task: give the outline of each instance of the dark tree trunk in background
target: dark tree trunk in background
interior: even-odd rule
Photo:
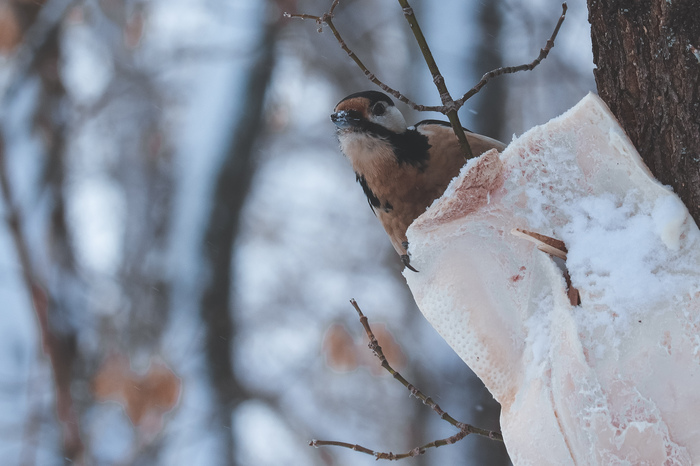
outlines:
[[[504,66],[504,62],[500,44],[500,39],[503,28],[503,13],[500,0],[493,0],[480,5],[479,16],[477,20],[480,30],[480,36],[487,39],[478,42],[473,61],[470,65],[477,81],[486,72]],[[477,111],[479,127],[473,128],[476,132],[494,138],[506,141],[509,136],[504,128],[506,103],[508,92],[505,79],[495,79],[483,88],[477,96]]]
[[[80,280],[76,269],[72,238],[67,224],[64,197],[64,173],[66,142],[66,123],[64,113],[60,110],[66,103],[65,89],[60,79],[59,66],[61,53],[60,26],[55,24],[34,57],[34,64],[41,83],[41,91],[35,118],[35,127],[43,135],[46,142],[46,164],[44,168],[44,186],[50,190],[52,203],[47,235],[51,246],[48,251],[52,270],[38,271],[42,278],[34,277],[44,283],[46,298],[45,308],[47,332],[43,339],[49,342],[49,356],[53,367],[56,393],[56,407],[58,418],[62,422],[64,436],[63,449],[66,460],[76,464],[82,464],[84,447],[80,436],[79,415],[71,394],[76,363],[79,367],[83,363],[77,350],[77,330],[71,323],[77,321],[76,317],[82,309],[81,298],[78,293]],[[43,303],[34,303],[38,313]]]
[[[267,24],[256,52],[257,56],[245,84],[242,101],[234,103],[237,115],[227,149],[216,177],[212,203],[203,243],[205,263],[208,268],[201,300],[201,314],[206,330],[205,352],[211,383],[217,398],[214,404],[221,428],[227,436],[226,457],[222,458],[223,464],[236,464],[234,452],[234,437],[230,428],[232,411],[247,397],[245,391],[236,378],[232,357],[232,347],[236,332],[232,309],[233,272],[232,268],[233,248],[239,228],[239,219],[251,182],[255,167],[254,147],[263,126],[263,109],[265,93],[270,80],[274,61],[273,54],[278,24]]]
[[[700,5],[697,0],[588,0],[594,59],[597,68],[594,72],[599,94],[616,116],[654,175],[664,184],[671,185],[687,206],[696,223],[700,223],[700,50]]]
[[[488,39],[481,42],[474,56],[474,62],[470,65],[479,79],[483,73],[504,66],[499,40],[503,31],[503,14],[500,0],[493,0],[481,4],[479,17],[477,22],[481,30],[480,35]],[[476,109],[479,126],[473,129],[477,132],[492,137],[505,139],[504,127],[507,90],[505,80],[497,79],[492,81],[481,91]],[[499,430],[500,405],[477,376],[473,375],[469,382],[475,398],[470,401],[472,405],[469,422],[484,428]],[[474,464],[507,465],[511,463],[503,442],[497,442],[482,438],[473,439],[472,460]]]

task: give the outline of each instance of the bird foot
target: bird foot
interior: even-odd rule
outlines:
[[[420,272],[410,265],[410,259],[408,255],[401,255],[401,260],[405,267],[414,272]]]

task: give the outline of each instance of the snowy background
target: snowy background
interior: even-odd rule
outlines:
[[[486,390],[420,315],[400,274],[401,265],[339,151],[329,115],[336,102],[349,93],[372,88],[325,28],[320,35],[314,22],[284,19],[283,11],[322,14],[331,1],[184,0],[8,1],[0,4],[0,158],[3,187],[0,234],[0,451],[5,464],[60,464],[71,455],[87,464],[248,465],[375,465],[374,458],[347,450],[308,448],[310,438],[342,440],[383,451],[400,452],[456,433],[375,366],[349,300],[354,297],[384,337],[380,343],[393,351],[399,370],[458,419],[491,429],[498,428],[498,409]],[[562,9],[558,1],[412,1],[451,93],[461,95],[491,68],[533,61],[549,36]],[[570,2],[568,15],[551,56],[532,72],[499,78],[460,111],[464,126],[504,141],[567,110],[595,86],[585,1]],[[440,102],[396,1],[347,0],[337,8],[335,23],[350,46],[381,79],[422,104]],[[403,463],[409,465],[509,464],[502,445],[473,437]],[[409,123],[442,115],[415,113],[401,105]],[[51,346],[41,328],[51,330]]]

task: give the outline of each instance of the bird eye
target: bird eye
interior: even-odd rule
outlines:
[[[371,109],[373,114],[379,116],[379,115],[383,115],[385,112],[386,108],[385,104],[381,102],[378,102],[373,105],[372,109]]]

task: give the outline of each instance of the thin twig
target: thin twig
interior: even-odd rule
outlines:
[[[515,228],[510,231],[513,235],[527,240],[535,244],[538,249],[548,254],[559,258],[565,262],[567,259],[567,249],[563,241],[544,235],[534,232],[518,228]]]
[[[551,36],[537,58],[531,63],[513,67],[501,67],[484,74],[481,80],[460,99],[454,101],[449,92],[420,27],[413,11],[407,0],[398,0],[403,9],[404,14],[418,43],[432,76],[439,93],[442,102],[442,106],[427,106],[414,103],[400,92],[387,85],[379,79],[368,69],[357,55],[350,49],[333,23],[333,13],[340,0],[334,0],[328,12],[320,16],[305,14],[292,14],[285,12],[284,16],[289,18],[306,19],[312,19],[319,25],[318,31],[322,33],[322,27],[324,23],[328,25],[341,47],[358,66],[369,80],[391,95],[418,111],[434,111],[446,115],[450,122],[466,160],[472,159],[473,155],[458,115],[458,110],[464,105],[466,101],[477,93],[492,79],[501,75],[534,69],[541,61],[545,59],[553,46],[555,39],[564,20],[567,7],[566,3],[562,4],[562,13]]]
[[[38,11],[36,19],[23,33],[22,43],[12,60],[13,64],[10,71],[10,78],[4,88],[0,89],[0,108],[4,106],[12,97],[16,95],[21,86],[26,83],[27,76],[32,68],[36,63],[38,52],[52,37],[52,33],[61,26],[64,18],[75,1],[71,0],[52,0],[43,4]],[[36,4],[40,2],[30,2]]]
[[[407,458],[414,457],[424,454],[428,448],[436,448],[456,443],[466,437],[469,433],[465,431],[461,431],[450,437],[444,439],[436,440],[427,444],[417,447],[405,453],[398,454],[391,452],[378,452],[357,444],[352,444],[344,442],[319,440],[314,439],[309,442],[309,445],[317,448],[321,446],[338,446],[374,456],[378,460],[399,460]]]
[[[378,460],[397,460],[422,455],[430,448],[435,448],[456,443],[471,434],[481,435],[494,440],[503,441],[502,433],[479,428],[457,421],[444,411],[429,397],[425,395],[391,367],[386,358],[381,347],[372,331],[367,318],[363,313],[355,300],[351,299],[350,301],[360,317],[361,322],[370,341],[369,346],[381,362],[381,366],[389,372],[395,379],[400,381],[409,391],[411,395],[422,400],[424,404],[432,408],[441,418],[459,429],[459,432],[447,438],[436,440],[421,446],[412,449],[405,453],[396,454],[392,452],[378,452],[358,444],[328,440],[310,440],[309,445],[317,448],[323,446],[336,446],[349,449],[374,456]]]
[[[284,13],[285,17],[300,19],[310,19],[315,21],[319,26],[319,32],[321,32],[324,23],[328,26],[341,47],[359,67],[368,79],[389,94],[393,96],[398,100],[408,105],[417,111],[433,111],[445,114],[444,106],[428,106],[417,104],[401,93],[387,85],[378,78],[368,69],[357,55],[350,49],[333,23],[333,10],[340,0],[335,0],[329,11],[321,16],[317,16],[308,14],[298,14]]]
[[[477,93],[492,79],[499,76],[524,71],[529,71],[533,69],[545,59],[552,48],[561,26],[564,20],[567,9],[567,3],[562,3],[562,13],[550,38],[548,39],[544,48],[540,50],[539,56],[532,63],[511,67],[501,67],[484,74],[479,82],[461,98],[455,102],[459,108],[469,99]]]
[[[564,242],[555,238],[519,228],[516,228],[510,231],[515,236],[525,239],[535,244],[539,250],[560,259],[566,263],[568,251]],[[562,270],[567,289],[567,296],[572,306],[577,306],[581,304],[580,292],[573,285],[568,269],[564,266]]]
[[[452,425],[469,434],[475,434],[498,440],[503,440],[502,433],[480,428],[467,424],[458,421],[441,409],[439,405],[406,380],[400,373],[393,369],[387,360],[377,340],[372,331],[367,318],[362,312],[359,306],[355,300],[351,299],[350,301],[360,317],[360,320],[370,341],[369,346],[380,361],[382,367],[386,370],[397,380],[409,390],[410,394],[421,400],[426,405],[433,409],[441,418]]]
[[[406,0],[399,0],[407,20],[417,40],[438,89],[443,105],[431,107],[417,104],[398,91],[390,87],[377,78],[364,64],[358,56],[350,49],[333,23],[333,11],[340,0],[334,0],[329,11],[321,16],[317,16],[306,14],[296,14],[284,13],[285,17],[303,19],[314,19],[319,26],[318,31],[321,32],[323,23],[327,24],[341,47],[358,66],[369,80],[391,95],[418,111],[434,111],[439,112],[447,116],[458,139],[461,149],[467,160],[473,156],[457,113],[458,109],[448,91],[443,78],[432,55],[412,9]]]
[[[333,11],[340,0],[334,0],[329,12],[321,16],[305,14],[296,14],[284,13],[284,17],[302,19],[311,19],[317,22],[321,32],[320,26],[324,23],[328,24],[341,47],[355,62],[369,79],[383,90],[405,103],[417,111],[433,111],[446,115],[452,108],[445,105],[431,106],[416,104],[398,91],[388,86],[376,77],[347,45],[338,31],[332,23]],[[537,58],[531,63],[513,67],[503,67],[492,70],[483,75],[479,82],[459,99],[453,102],[456,109],[460,109],[466,102],[477,93],[493,78],[521,71],[532,70],[544,60],[553,46],[561,26],[564,20],[567,9],[567,3],[562,3],[562,13],[551,36]],[[404,10],[406,17],[412,16],[412,10]],[[696,52],[694,46],[692,52]]]

